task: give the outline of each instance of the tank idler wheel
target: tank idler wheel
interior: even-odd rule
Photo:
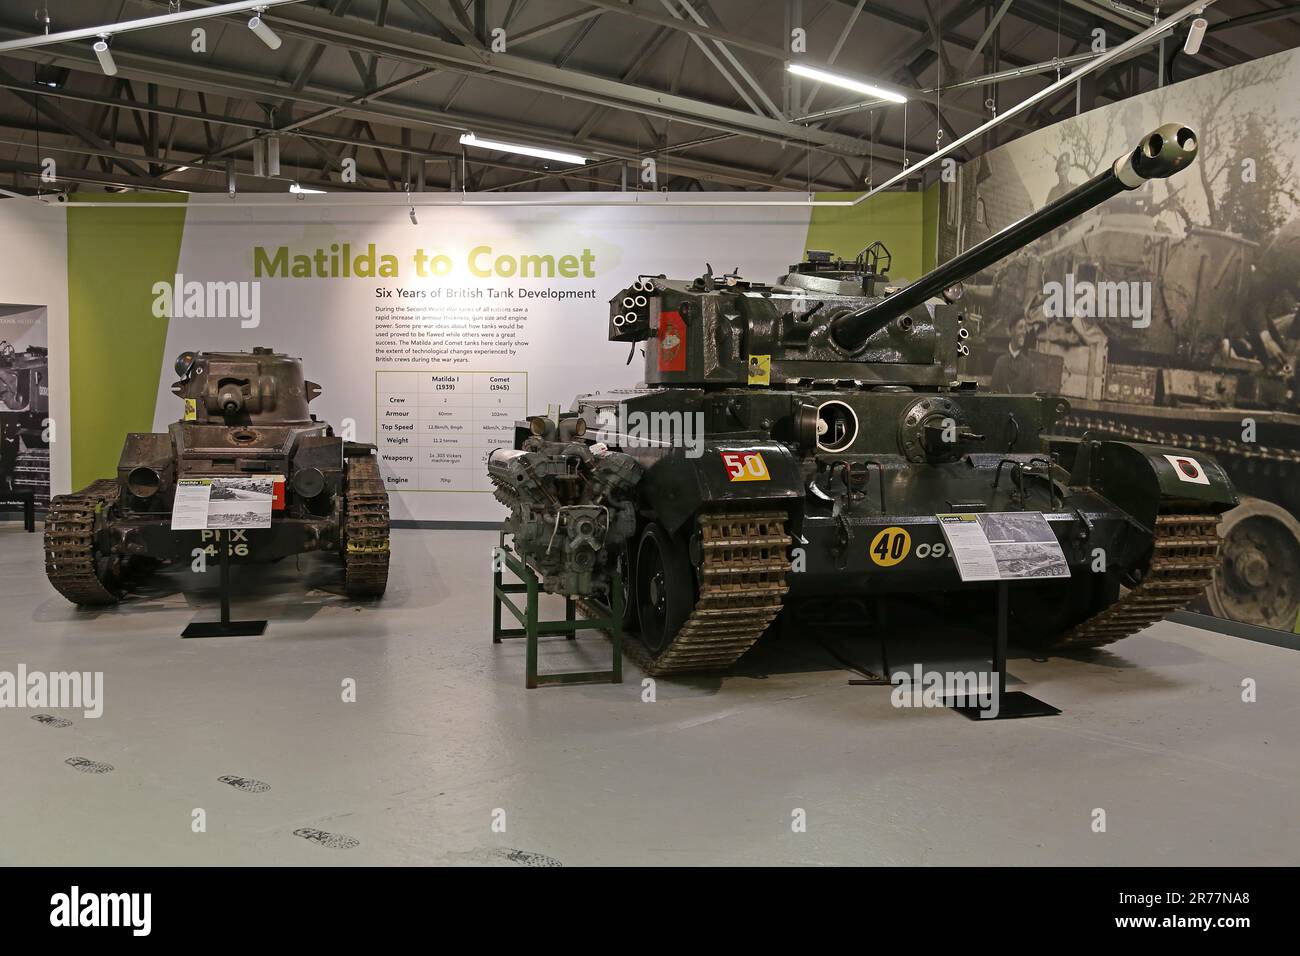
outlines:
[[[128,590],[131,567],[127,558],[103,553],[96,543],[95,532],[102,512],[111,506],[117,494],[117,482],[112,479],[102,479],[73,494],[56,496],[52,501],[45,522],[44,545],[46,570],[49,581],[68,600],[80,606],[104,606],[118,603]]]
[[[1295,629],[1300,608],[1300,521],[1279,505],[1263,499],[1247,497],[1235,508],[1225,514],[1219,526],[1219,533],[1223,540],[1221,566],[1214,572],[1213,583],[1206,589],[1206,598],[1213,613],[1221,618],[1290,631]]]
[[[635,565],[633,594],[636,602],[641,642],[653,657],[662,654],[696,605],[694,579],[685,544],[676,540],[660,525],[652,523],[645,528],[639,543]]]

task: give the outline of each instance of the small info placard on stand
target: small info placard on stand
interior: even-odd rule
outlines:
[[[218,557],[220,573],[221,620],[216,622],[191,622],[181,634],[185,638],[261,635],[268,624],[265,620],[232,621],[230,617],[229,560],[231,546],[229,531],[271,527],[276,483],[281,477],[271,475],[221,476],[179,479],[172,510],[171,530],[201,530],[214,532],[214,542]]]
[[[1040,512],[1002,512],[998,513],[941,514],[936,517],[963,582],[997,581],[997,622],[989,684],[990,690],[996,681],[996,697],[985,706],[966,697],[950,698],[949,706],[971,719],[997,719],[1058,715],[1060,710],[1023,692],[1006,693],[1006,659],[1008,632],[1008,588],[1011,581],[1071,577],[1068,563],[1047,518]]]

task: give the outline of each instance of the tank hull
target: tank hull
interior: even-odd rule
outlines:
[[[764,516],[774,528],[755,536],[768,544],[743,559],[760,570],[758,586],[727,609],[740,615],[751,602],[749,626],[727,650],[699,662],[660,635],[640,644],[640,663],[656,674],[726,668],[788,607],[803,620],[831,620],[848,601],[861,606],[892,595],[919,594],[934,602],[976,600],[995,591],[995,582],[962,582],[937,515],[947,513],[1042,513],[1068,564],[1070,578],[1011,584],[1018,639],[1033,645],[1087,648],[1109,643],[1164,616],[1175,598],[1185,604],[1207,585],[1217,558],[1213,526],[1236,499],[1229,481],[1209,455],[1195,459],[1210,477],[1207,485],[1186,485],[1164,467],[1168,457],[1185,451],[1162,445],[1127,442],[1099,443],[1049,435],[1046,430],[1069,407],[1055,399],[974,392],[772,391],[660,389],[578,397],[569,413],[584,420],[587,438],[635,458],[644,471],[636,492],[641,540],[652,525],[680,543],[695,572],[695,600],[707,597],[709,576],[744,575],[743,568],[709,567],[709,528],[721,518],[740,525],[748,515]],[[1000,436],[1007,452],[968,451],[948,461],[918,461],[908,455],[909,413],[920,402],[932,402],[989,442],[999,423],[1019,423]],[[791,434],[796,409],[843,403],[860,422],[856,437],[843,450],[827,452],[772,437]],[[632,424],[657,414],[670,421],[699,421],[702,438],[697,444],[641,441]],[[1187,568],[1142,592],[1142,583],[1158,554],[1186,538]],[[633,609],[645,603],[635,547],[624,556],[631,588],[624,601]],[[698,621],[698,635],[726,625],[724,613]],[[761,477],[736,471],[753,454],[762,457]],[[882,558],[879,542],[901,537],[907,545]],[[750,547],[733,527],[729,540]],[[845,485],[836,473],[858,475]],[[681,627],[692,638],[690,618]]]

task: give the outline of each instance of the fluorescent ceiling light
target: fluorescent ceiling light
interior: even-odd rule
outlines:
[[[301,194],[325,194],[326,190],[314,189],[301,186],[295,182],[289,185],[288,190],[290,193]]]
[[[252,17],[248,22],[248,28],[272,50],[278,50],[282,43],[282,39],[264,22],[260,15]]]
[[[894,103],[903,103],[907,101],[907,97],[897,92],[841,75],[792,62],[787,64],[787,71],[796,75],[857,92]]]
[[[94,43],[92,48],[98,59],[104,74],[108,76],[114,76],[117,72],[117,68],[106,38],[102,37]]]
[[[465,133],[458,140],[463,145],[513,153],[579,165],[584,165],[587,161],[586,157],[576,154],[479,138],[472,133]]]

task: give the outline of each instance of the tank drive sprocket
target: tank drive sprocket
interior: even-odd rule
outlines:
[[[1215,570],[1219,567],[1221,540],[1217,532],[1220,514],[1158,514],[1155,521],[1152,559],[1140,582],[1121,596],[1119,601],[1064,633],[1054,646],[1059,649],[1082,649],[1104,646],[1136,633],[1186,606],[1201,596],[1212,582]]]
[[[390,555],[389,526],[389,504],[375,456],[363,456],[346,459],[346,497],[343,533],[343,552],[346,594],[352,598],[371,598],[381,596],[386,589]]]
[[[117,604],[125,591],[121,579],[121,567],[113,564],[111,559],[97,553],[94,541],[95,526],[98,515],[117,498],[118,484],[114,479],[100,479],[76,493],[56,496],[52,499],[45,521],[44,544],[46,571],[51,584],[68,600],[81,606],[99,606]]]

